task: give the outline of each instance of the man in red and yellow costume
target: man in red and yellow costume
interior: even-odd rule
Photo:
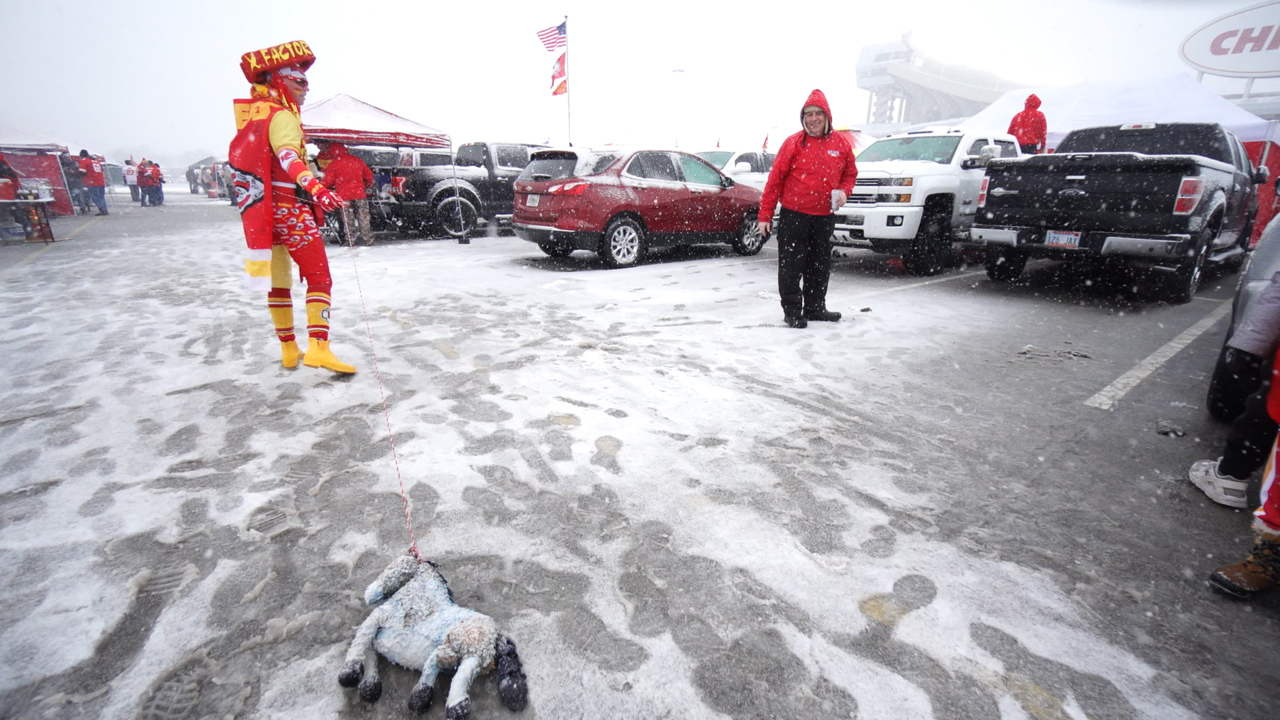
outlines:
[[[282,349],[282,364],[287,368],[297,367],[300,352],[293,332],[292,267],[295,262],[307,286],[306,309],[309,344],[301,362],[307,367],[322,367],[343,375],[357,372],[355,367],[339,360],[329,349],[329,321],[332,283],[324,242],[317,225],[314,205],[329,211],[340,209],[344,203],[315,177],[308,167],[299,107],[304,103],[308,85],[305,73],[316,60],[306,43],[297,41],[243,54],[240,67],[252,86],[250,98],[234,101],[238,132],[229,149],[229,163],[235,172],[234,189],[249,251],[245,266],[249,288],[267,290],[268,305]]]

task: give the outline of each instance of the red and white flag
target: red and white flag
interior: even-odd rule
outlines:
[[[558,25],[548,28],[537,33],[539,39],[548,51],[554,51],[558,48],[567,47],[567,20]]]
[[[551,84],[554,89],[557,86],[558,82],[566,78],[566,57],[567,53],[562,53],[553,64],[553,70],[551,80]]]

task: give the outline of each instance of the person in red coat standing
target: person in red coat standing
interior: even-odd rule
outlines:
[[[1210,575],[1209,582],[1213,589],[1232,597],[1247,598],[1280,584],[1280,484],[1277,480],[1280,456],[1280,437],[1272,442],[1272,448],[1263,475],[1259,506],[1254,513],[1254,529],[1255,541],[1250,555],[1240,562],[1218,568]],[[1280,421],[1280,383],[1275,380],[1276,373],[1280,373],[1280,355],[1272,365],[1272,381],[1266,399],[1266,411],[1272,420]]]
[[[108,211],[105,196],[105,179],[102,163],[91,155],[87,150],[82,149],[79,154],[78,164],[83,184],[87,191],[90,198],[98,209],[97,215],[101,216],[108,215]]]
[[[323,171],[322,184],[347,203],[339,212],[344,241],[348,244],[372,245],[374,241],[370,225],[369,204],[367,198],[368,189],[374,185],[374,177],[368,165],[358,157],[350,153],[342,143],[334,142],[325,147],[316,157],[317,164]]]
[[[779,150],[765,186],[758,217],[760,231],[766,238],[770,231],[775,207],[780,201],[782,207],[777,230],[779,254],[779,291],[785,322],[792,328],[805,328],[809,320],[833,322],[840,320],[842,314],[826,309],[826,296],[830,274],[832,247],[830,242],[835,224],[835,210],[844,205],[858,176],[853,149],[845,133],[834,133],[829,104],[822,91],[815,89],[808,97],[801,111],[802,130],[786,139]]]
[[[1028,154],[1038,154],[1045,151],[1047,136],[1047,122],[1044,114],[1038,109],[1041,105],[1041,100],[1034,94],[1030,94],[1025,101],[1024,110],[1014,116],[1007,131],[1016,138],[1023,153]]]

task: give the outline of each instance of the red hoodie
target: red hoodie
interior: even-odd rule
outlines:
[[[825,95],[815,88],[802,107],[801,119],[802,130],[786,139],[779,150],[765,187],[758,219],[762,222],[771,222],[775,206],[780,200],[783,208],[810,215],[831,216],[831,192],[836,189],[843,190],[846,195],[851,194],[857,175],[853,149],[845,133],[833,134],[831,112]],[[803,107],[818,106],[826,115],[825,133],[817,137],[811,136],[803,129]]]
[[[366,198],[366,188],[374,183],[371,169],[359,158],[350,154],[344,144],[332,143],[317,156],[317,161],[324,159],[331,160],[324,170],[323,184],[334,191],[344,201],[362,200]]]
[[[1047,122],[1044,114],[1038,110],[1042,101],[1034,94],[1030,94],[1025,101],[1025,109],[1014,116],[1007,131],[1010,134],[1015,136],[1020,145],[1036,145],[1041,153],[1045,148],[1046,144]]]

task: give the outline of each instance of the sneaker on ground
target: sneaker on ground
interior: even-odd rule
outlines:
[[[1220,474],[1218,470],[1218,460],[1201,460],[1193,464],[1189,471],[1189,478],[1195,486],[1204,492],[1208,498],[1219,504],[1234,508],[1248,508],[1247,496],[1248,480],[1242,481],[1233,477]]]

